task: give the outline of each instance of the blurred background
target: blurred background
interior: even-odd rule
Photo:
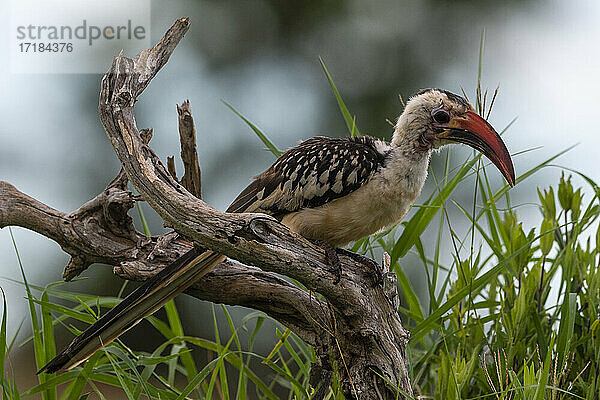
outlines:
[[[600,55],[595,46],[600,40],[600,2],[593,0],[555,1],[484,1],[480,0],[364,1],[356,0],[312,1],[215,1],[183,0],[151,2],[151,42],[156,42],[178,17],[190,16],[192,26],[171,59],[139,100],[135,110],[139,127],[154,127],[152,146],[162,159],[179,153],[175,104],[190,99],[196,124],[205,201],[223,210],[231,199],[274,160],[251,130],[220,101],[227,101],[265,132],[281,150],[314,135],[343,136],[348,132],[318,61],[322,57],[362,133],[389,139],[392,131],[386,119],[394,121],[402,110],[398,95],[406,99],[421,88],[439,87],[474,98],[477,81],[480,39],[485,29],[482,87],[500,91],[489,120],[499,131],[518,118],[503,137],[512,153],[521,153],[514,158],[517,175],[570,146],[580,144],[555,161],[600,180],[600,170],[595,163],[600,140],[597,130]],[[97,103],[101,74],[13,74],[6,58],[0,61],[0,177],[29,195],[61,211],[70,212],[100,192],[119,170],[119,164],[98,120]],[[20,228],[12,229],[29,282],[40,285],[59,280],[68,258],[52,241]],[[547,168],[511,191],[514,204],[522,204],[519,215],[524,222],[538,218],[535,187],[557,183],[559,168]],[[84,273],[85,280],[66,285],[70,290],[116,296],[122,283],[107,266],[95,265]],[[188,334],[212,337],[211,305],[181,296],[177,300]],[[18,341],[30,336],[23,287],[2,279],[0,284],[8,294],[9,335],[26,319]],[[0,230],[0,276],[21,280],[8,228]],[[13,353],[13,365],[22,372],[20,387],[31,387],[36,380],[30,343]],[[415,286],[423,278],[422,267],[408,256],[401,265]],[[136,348],[150,350],[161,340],[142,323],[145,342],[135,341]],[[144,207],[153,234],[164,233],[161,221],[148,207]],[[468,180],[457,194],[456,201],[472,202],[473,187]],[[456,230],[469,228],[456,209],[450,214]],[[97,59],[108,67],[114,54],[98,48]],[[454,163],[465,159],[469,150],[451,149]],[[274,335],[258,344],[257,352],[269,352]],[[441,173],[444,154],[434,156],[432,168]],[[62,346],[72,338],[65,329],[56,341]],[[489,168],[495,185],[504,184],[497,170]],[[7,38],[0,39],[0,52],[7,55],[9,43]],[[230,311],[239,319],[248,311],[234,306]],[[8,13],[1,13],[0,21],[8,27]],[[433,190],[431,178],[424,192]],[[9,1],[1,0],[4,11]]]

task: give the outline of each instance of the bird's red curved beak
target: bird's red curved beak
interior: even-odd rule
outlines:
[[[452,118],[442,133],[438,135],[438,138],[466,144],[484,154],[500,171],[506,179],[510,186],[514,186],[515,182],[515,174],[513,164],[509,153],[504,143],[499,135],[489,123],[472,110],[468,110],[464,115]]]

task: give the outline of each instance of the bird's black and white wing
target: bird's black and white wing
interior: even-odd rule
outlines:
[[[230,205],[227,212],[263,212],[276,217],[305,208],[314,208],[325,204],[333,200],[347,195],[364,185],[385,162],[386,156],[390,149],[387,143],[368,136],[351,138],[335,138],[317,137],[310,139],[287,151],[268,169],[257,177],[253,181]]]

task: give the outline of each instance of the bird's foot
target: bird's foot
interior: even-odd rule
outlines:
[[[367,274],[372,278],[372,282],[373,287],[383,284],[384,278],[384,272],[381,266],[376,262],[370,258],[360,254],[345,249],[337,249],[337,253],[348,257],[352,259],[360,264],[365,266]]]
[[[342,274],[342,268],[340,260],[337,253],[337,249],[332,246],[328,243],[320,240],[315,240],[312,242],[323,248],[325,252],[325,260],[327,264],[330,268],[330,271],[334,276],[332,280],[335,285],[340,282]]]

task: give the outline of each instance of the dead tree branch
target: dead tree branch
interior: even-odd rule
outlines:
[[[185,100],[182,104],[177,106],[178,120],[181,148],[181,156],[184,166],[185,172],[181,180],[181,184],[198,199],[202,199],[201,188],[201,175],[196,148],[196,133],[189,100]]]
[[[335,366],[338,365],[346,398],[375,399],[396,399],[397,391],[385,382],[393,382],[405,393],[412,393],[407,373],[405,351],[408,335],[401,325],[395,306],[396,296],[394,275],[384,272],[371,260],[346,252],[340,253],[343,275],[338,285],[333,283],[333,275],[326,263],[324,250],[292,232],[270,217],[259,214],[227,214],[214,209],[185,189],[195,187],[187,182],[182,186],[174,176],[174,167],[167,170],[148,144],[151,130],[138,131],[134,113],[134,102],[166,62],[189,27],[188,18],[177,21],[154,48],[143,51],[132,59],[118,55],[102,81],[99,108],[101,121],[128,178],[142,196],[171,228],[191,241],[224,254],[244,264],[256,266],[261,270],[226,261],[187,292],[205,300],[243,305],[264,311],[286,325],[314,347],[319,359],[311,370],[311,385],[327,389]],[[115,265],[115,273],[127,279],[143,279],[155,273],[186,250],[192,244],[174,234],[148,238],[136,231],[126,213],[135,200],[125,187],[127,179],[121,173],[106,190],[74,213],[67,215],[50,208],[23,194],[7,183],[0,182],[0,226],[17,225],[36,231],[58,242],[72,258],[63,276],[69,280],[95,261]],[[275,273],[295,279],[327,300],[321,303],[299,288],[278,277]],[[318,390],[316,398],[323,397],[326,391]],[[185,108],[179,117],[187,119]]]
[[[72,256],[63,274],[65,280],[72,279],[93,263],[113,265],[115,274],[127,280],[142,281],[156,274],[191,248],[191,243],[172,232],[164,235],[149,238],[136,231],[127,212],[134,205],[131,192],[126,190],[126,178],[122,172],[102,193],[71,214],[66,214],[51,208],[21,192],[9,183],[0,181],[0,228],[11,226],[23,227],[43,235],[57,242],[65,252]],[[306,342],[314,345],[316,332],[312,328],[314,318],[325,305],[299,288],[273,274],[226,260],[186,292],[192,296],[217,303],[250,307],[262,311],[290,327]]]
[[[181,105],[177,105],[178,120],[178,124],[181,148],[181,156],[184,166],[184,174],[182,178],[179,182],[183,186],[192,194],[202,200],[201,187],[201,174],[196,147],[196,133],[189,100],[185,100]],[[167,157],[167,169],[171,176],[177,180],[177,176],[175,166],[174,157]]]

